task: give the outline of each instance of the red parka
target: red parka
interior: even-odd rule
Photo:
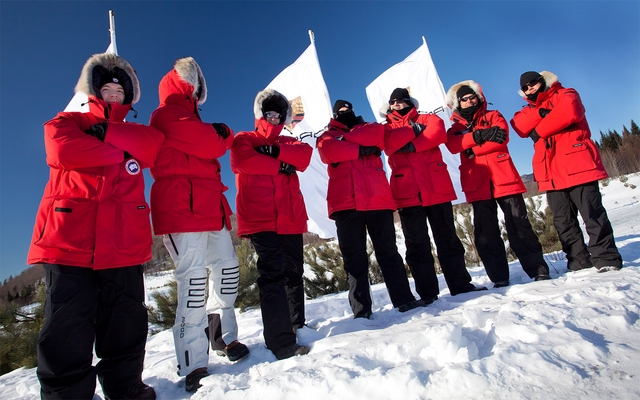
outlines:
[[[91,95],[89,99],[90,113],[62,112],[44,125],[45,146],[50,175],[36,218],[33,237],[28,256],[27,263],[51,263],[97,269],[103,269],[136,265],[149,261],[152,256],[152,237],[149,216],[149,207],[145,199],[142,169],[152,166],[163,140],[162,133],[151,127],[122,121],[131,106],[114,104],[110,107],[102,100]],[[108,127],[104,142],[83,132],[92,125],[108,120]],[[125,160],[125,151],[132,157]]]
[[[150,125],[165,133],[165,140],[151,173],[155,181],[152,186],[150,198],[154,231],[157,235],[173,233],[213,231],[220,231],[224,224],[231,230],[230,220],[231,210],[227,200],[223,193],[228,189],[221,181],[220,163],[217,159],[230,149],[234,139],[233,132],[224,140],[210,123],[202,122],[198,110],[198,97],[193,95],[195,82],[191,83],[185,81],[174,68],[163,77],[159,85],[160,105],[151,116]]]
[[[385,151],[389,158],[389,164],[392,169],[390,183],[394,199],[398,208],[417,206],[428,206],[456,200],[457,196],[439,146],[446,141],[446,133],[444,122],[438,116],[431,114],[418,114],[417,109],[413,108],[404,116],[396,111],[387,114],[387,125],[393,128],[408,127],[411,120],[426,127],[419,136],[409,135],[408,141],[405,134],[395,133],[388,136]],[[396,153],[396,151],[410,141],[417,151],[413,152]]]
[[[510,123],[516,133],[526,139],[534,128],[540,138],[534,145],[534,154],[532,162],[534,176],[540,191],[558,190],[603,179],[608,177],[596,145],[591,139],[591,133],[585,115],[585,110],[579,95],[574,89],[562,87],[555,74],[545,71],[540,73],[545,79],[548,90],[539,93],[536,101],[530,101],[520,92],[528,103],[521,111],[516,112]],[[540,108],[550,110],[543,119],[539,113]]]
[[[234,141],[230,154],[231,167],[236,176],[237,193],[236,202],[238,236],[247,236],[254,233],[270,231],[280,234],[299,234],[307,232],[307,222],[308,218],[297,173],[290,175],[279,173],[281,162],[292,165],[299,171],[304,171],[309,166],[313,150],[311,146],[290,136],[279,135],[285,124],[274,125],[260,117],[255,131],[239,132]],[[255,148],[266,145],[277,145],[280,150],[278,159],[259,153]]]
[[[509,140],[509,127],[504,117],[496,110],[487,110],[487,104],[480,85],[471,80],[458,83],[450,88],[447,95],[447,102],[453,111],[451,119],[454,123],[447,132],[447,139],[446,146],[452,154],[460,153],[461,164],[459,168],[462,189],[468,202],[481,201],[526,192],[526,189],[509,153],[507,145]],[[468,86],[472,88],[482,103],[474,115],[471,124],[459,114],[456,93],[461,86]],[[479,145],[473,140],[473,131],[490,128],[495,126],[502,128],[507,134],[506,140],[501,144],[489,141]],[[471,157],[467,151],[470,149],[474,153]]]
[[[385,140],[394,134],[406,139],[405,143],[415,136],[411,128],[402,128],[394,130],[387,126],[376,123],[361,124],[349,129],[343,124],[331,118],[327,131],[317,139],[317,146],[322,163],[327,164],[329,180],[327,194],[328,212],[329,218],[337,211],[348,210],[368,211],[373,210],[395,210],[396,207],[380,156],[370,155],[359,157],[359,146],[376,146],[381,150],[385,150]]]

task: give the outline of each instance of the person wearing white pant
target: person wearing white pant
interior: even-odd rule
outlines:
[[[160,105],[152,114],[149,124],[165,134],[165,140],[158,154],[155,165],[150,172],[155,181],[151,189],[151,210],[154,233],[163,236],[163,241],[175,263],[178,288],[178,304],[174,333],[179,375],[186,376],[185,390],[192,393],[200,387],[199,381],[208,374],[208,344],[221,355],[227,356],[232,362],[249,355],[248,347],[237,341],[238,332],[233,305],[238,292],[239,274],[238,263],[229,231],[231,227],[230,218],[232,212],[224,193],[228,188],[221,182],[221,167],[218,160],[232,147],[235,133],[224,123],[206,123],[201,120],[199,108],[207,99],[207,86],[200,67],[192,57],[177,59],[172,70],[163,77],[159,85]]]
[[[176,353],[179,365],[179,374],[185,376],[195,369],[208,366],[208,345],[210,336],[213,347],[215,343],[229,344],[237,341],[238,331],[234,307],[234,303],[238,293],[239,273],[238,263],[229,232],[225,226],[222,231],[167,234],[163,236],[163,241],[176,267],[175,273],[178,286],[178,304],[175,323],[173,330]],[[222,332],[216,337],[216,331]]]

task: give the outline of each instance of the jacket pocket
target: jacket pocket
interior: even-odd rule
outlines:
[[[455,190],[447,168],[447,165],[443,162],[435,162],[428,165],[429,172],[432,182],[432,187],[434,192],[440,194],[444,194],[455,193]]]
[[[589,171],[597,168],[593,155],[588,146],[584,142],[579,142],[574,144],[564,151],[564,159],[561,161],[568,175],[578,174],[585,171]]]
[[[480,189],[484,183],[488,180],[488,173],[487,166],[481,164],[469,163],[461,164],[459,168],[460,173],[460,177],[462,189],[465,193],[472,193]]]
[[[327,192],[327,201],[331,204],[339,204],[346,199],[354,199],[354,188],[352,171],[350,166],[344,166],[340,165],[331,171]]]
[[[399,200],[418,198],[419,189],[416,183],[414,173],[411,168],[398,168],[391,174],[390,183],[391,188],[394,199]]]
[[[492,162],[491,171],[493,183],[498,186],[505,186],[520,182],[521,179],[508,153],[502,153],[491,157]]]
[[[149,215],[150,211],[146,202],[125,202],[120,204],[122,208],[121,232],[117,232],[121,239],[120,243],[121,248],[128,248],[142,246],[152,246],[152,235]]]
[[[97,208],[97,204],[88,200],[62,199],[55,199],[51,202],[45,218],[44,224],[40,229],[42,235],[33,243],[40,246],[77,251],[92,251],[95,240],[94,224],[96,219]]]
[[[242,195],[237,197],[240,204],[237,204],[238,214],[245,222],[258,222],[262,221],[271,222],[276,221],[275,189],[273,177],[265,175],[245,175],[249,178],[239,187]]]
[[[197,217],[214,217],[222,215],[221,204],[220,200],[222,187],[222,183],[210,179],[192,178],[191,181],[191,193],[190,204],[192,213]]]

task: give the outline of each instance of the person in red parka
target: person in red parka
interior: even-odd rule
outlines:
[[[487,273],[495,288],[509,286],[509,270],[505,249],[498,222],[497,203],[504,213],[506,230],[510,245],[528,276],[538,281],[551,279],[548,266],[544,259],[541,245],[529,221],[523,195],[526,189],[508,151],[508,125],[501,113],[496,110],[487,110],[487,103],[479,84],[470,79],[453,85],[448,91],[446,101],[453,112],[451,117],[453,124],[447,133],[446,147],[454,154],[460,153],[461,164],[459,168],[462,188],[468,202],[472,204],[474,215],[474,233],[475,245]]]
[[[456,233],[452,203],[457,197],[439,146],[446,141],[446,132],[444,122],[434,114],[419,114],[417,110],[417,99],[411,98],[407,88],[396,88],[390,95],[389,103],[381,109],[381,114],[386,118],[388,127],[394,128],[419,125],[417,136],[396,134],[390,135],[385,148],[391,170],[390,186],[400,217],[406,245],[406,260],[414,279],[417,293],[427,304],[437,300],[439,293],[439,286],[435,268],[435,261],[432,254],[427,218],[431,227],[437,248],[437,255],[446,281],[452,295],[486,289],[485,287],[475,287],[466,268],[464,256],[464,248]]]
[[[115,54],[95,54],[85,63],[75,90],[88,95],[89,112],[62,112],[44,125],[46,159],[50,169],[50,175],[37,215],[27,262],[31,264],[42,263],[45,269],[46,289],[45,320],[37,344],[38,362],[37,375],[41,385],[41,398],[46,399],[93,399],[97,375],[106,397],[114,399],[156,399],[155,390],[141,381],[148,327],[144,288],[143,263],[152,259],[152,238],[148,205],[145,199],[142,169],[152,166],[163,140],[162,133],[151,127],[124,121],[125,115],[140,98],[140,86],[135,71],[127,61]],[[100,359],[96,366],[92,365],[94,343],[96,356]]]
[[[528,104],[515,114],[510,124],[519,136],[531,138],[534,143],[533,172],[540,191],[545,191],[562,247],[567,256],[567,266],[570,272],[594,266],[601,272],[621,269],[623,260],[616,246],[613,230],[602,202],[598,181],[608,177],[597,148],[592,139],[583,104],[578,93],[573,88],[564,88],[553,73],[546,71],[541,72],[529,71],[522,74],[520,79],[521,95]],[[590,239],[587,247],[578,219],[578,211],[582,217]]]
[[[257,93],[254,104],[256,127],[253,131],[239,132],[234,141],[230,155],[231,168],[236,175],[237,194],[236,199],[238,236],[250,238],[258,256],[257,265],[259,276],[257,282],[260,293],[260,301],[266,347],[270,349],[279,360],[309,353],[309,348],[296,343],[296,331],[305,325],[303,273],[303,233],[307,231],[307,215],[297,171],[305,171],[310,164],[313,148],[291,136],[281,135],[283,128],[291,119],[291,107],[286,97],[275,90],[267,89]]]
[[[322,162],[327,164],[329,179],[327,195],[328,216],[336,222],[338,241],[349,283],[349,301],[355,318],[370,318],[372,314],[372,303],[368,274],[369,260],[367,252],[367,235],[368,231],[393,306],[404,312],[427,304],[422,300],[416,300],[411,292],[403,262],[396,245],[393,215],[396,207],[380,156],[385,147],[385,139],[389,134],[415,137],[415,130],[410,127],[403,127],[393,130],[388,126],[376,123],[365,123],[362,117],[355,115],[352,104],[344,100],[337,100],[333,107],[333,116],[326,131],[317,139],[317,146]]]
[[[151,189],[152,220],[155,234],[163,236],[163,241],[176,267],[175,271],[178,288],[178,302],[173,330],[179,374],[186,377],[185,391],[194,392],[200,387],[199,380],[208,375],[208,347],[210,341],[212,349],[234,362],[250,354],[247,346],[237,341],[238,329],[234,307],[239,285],[239,266],[229,230],[231,210],[224,193],[228,188],[222,184],[219,159],[231,146],[234,138],[233,131],[222,123],[207,123],[202,121],[198,109],[207,99],[207,84],[200,67],[191,56],[175,60],[173,69],[164,76],[159,85],[160,105],[151,116],[150,125],[165,133],[165,140],[151,173],[155,181]]]

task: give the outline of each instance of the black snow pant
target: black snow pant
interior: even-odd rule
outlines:
[[[372,312],[372,303],[368,273],[369,261],[367,253],[367,230],[372,241],[376,258],[379,264],[392,304],[396,307],[415,300],[409,286],[408,280],[402,259],[397,250],[392,210],[363,211],[345,210],[333,213],[331,217],[335,220],[339,245],[344,263],[344,267],[348,277],[350,306],[356,318]]]
[[[294,330],[301,327],[305,324],[305,314],[303,274],[303,241],[302,234],[279,234],[275,232],[260,232],[249,236],[258,256],[257,267],[260,276],[257,281],[260,292],[260,303],[264,329],[263,333],[265,340],[266,347],[274,351],[288,345],[296,343],[296,336]]]
[[[474,213],[474,232],[475,244],[488,276],[492,282],[509,281],[509,271],[505,248],[500,229],[496,203],[501,207],[505,218],[505,226],[510,246],[518,258],[524,271],[531,279],[539,275],[549,275],[549,268],[544,259],[541,245],[528,219],[526,207],[522,193],[493,199],[472,202]]]
[[[431,228],[437,250],[437,255],[446,281],[452,295],[468,292],[474,288],[472,284],[470,275],[466,268],[464,256],[464,248],[456,233],[451,201],[425,207],[420,206],[401,208],[399,212],[406,245],[406,259],[415,282],[416,290],[422,299],[429,301],[439,295],[439,288],[437,276],[435,270],[435,262],[432,254],[427,219]]]
[[[101,270],[44,263],[46,284],[45,322],[40,333],[37,348],[38,362],[37,375],[40,382],[42,399],[93,399],[97,376],[105,393],[112,398],[120,398],[127,389],[140,381],[143,369],[148,326],[144,295],[143,269],[142,265]],[[96,356],[101,359],[96,366],[92,366],[94,341]]]
[[[561,190],[547,191],[547,200],[553,216],[554,222],[563,250],[567,256],[567,268],[573,271],[594,266],[598,267],[609,266],[622,267],[622,259],[616,245],[612,226],[603,205],[597,181]],[[578,219],[578,211],[584,221],[590,244],[585,245],[584,238]]]

